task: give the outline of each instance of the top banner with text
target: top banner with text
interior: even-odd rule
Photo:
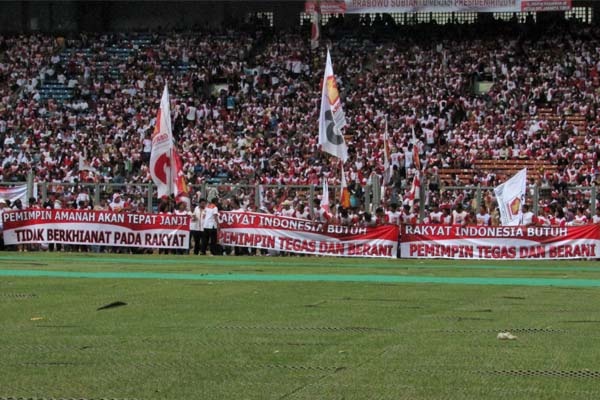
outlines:
[[[569,11],[572,7],[572,0],[346,0],[318,2],[310,1],[305,2],[305,12],[312,13],[317,7],[323,14],[352,14],[375,13],[407,13],[440,12],[532,12],[555,11]]]
[[[375,227],[353,227],[321,223],[312,221],[265,214],[246,212],[222,212],[219,216],[219,243],[223,245],[257,248],[275,251],[349,257],[378,257],[395,258],[397,254],[397,248],[399,228],[395,225],[386,225]]]

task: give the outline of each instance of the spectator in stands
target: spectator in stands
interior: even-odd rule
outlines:
[[[528,226],[533,225],[534,219],[534,214],[531,210],[531,208],[529,204],[523,204],[522,209],[522,221],[521,225],[526,226]]]
[[[21,179],[31,171],[36,181],[75,182],[81,171],[72,154],[87,154],[97,182],[149,183],[148,152],[160,92],[166,80],[170,83],[174,132],[188,178],[192,184],[226,180],[231,183],[312,184],[326,173],[331,184],[339,184],[339,178],[328,173],[329,156],[319,152],[312,126],[318,118],[319,87],[324,62],[322,52],[310,53],[304,37],[288,33],[258,40],[234,29],[222,36],[216,34],[170,33],[149,36],[140,44],[134,44],[137,34],[82,35],[60,48],[50,35],[35,34],[7,37],[0,82],[0,140],[3,181]],[[358,189],[381,166],[382,118],[388,115],[395,191],[403,199],[410,186],[416,152],[427,166],[439,168],[430,183],[447,167],[470,167],[477,160],[549,159],[558,167],[543,179],[563,196],[571,184],[590,185],[597,173],[600,144],[597,133],[600,123],[596,117],[594,88],[598,85],[598,27],[583,27],[576,31],[568,24],[547,30],[533,26],[535,41],[521,41],[518,53],[514,46],[497,46],[498,40],[515,36],[514,25],[496,25],[491,36],[484,28],[464,26],[429,27],[426,41],[420,38],[423,27],[406,29],[407,42],[388,41],[383,35],[366,36],[364,40],[340,40],[331,48],[351,140],[348,165],[353,167],[351,184]],[[474,173],[466,176],[457,174],[455,183],[440,178],[439,187],[452,183],[493,185],[506,177]],[[474,95],[467,76],[490,76],[494,83],[486,95]],[[226,82],[225,90],[210,97],[203,90],[218,82]],[[52,94],[47,88],[50,84],[59,86],[60,94]],[[371,21],[364,34],[380,22]],[[458,32],[448,40],[447,29]],[[584,199],[576,199],[575,208],[583,205]],[[573,123],[573,117],[582,118],[583,124]],[[473,193],[460,200],[466,205]],[[123,58],[114,50],[125,49]]]

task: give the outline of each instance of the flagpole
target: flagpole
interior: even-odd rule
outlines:
[[[168,176],[168,188],[169,196],[173,195],[174,199],[173,176],[175,169],[174,150],[175,152],[174,145],[174,141],[171,117],[170,99],[170,95],[168,93],[168,82],[165,78],[165,87],[167,91],[167,100],[169,115],[166,116],[167,120],[165,121],[169,124],[171,133],[171,148],[169,156],[169,162],[170,170]]]

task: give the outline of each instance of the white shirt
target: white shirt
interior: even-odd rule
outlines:
[[[210,204],[205,208],[205,215],[203,228],[206,229],[216,229],[218,226],[218,222],[217,218],[219,213],[218,207],[216,205]]]
[[[529,211],[522,215],[522,225],[527,226],[532,225],[533,221],[533,216],[534,216],[533,212]]]
[[[192,216],[190,224],[190,230],[197,231],[203,231],[204,229],[204,216],[205,218],[204,208],[199,207],[201,206],[196,206],[192,214]]]

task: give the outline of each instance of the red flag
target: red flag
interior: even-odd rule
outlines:
[[[350,200],[350,196],[346,181],[344,169],[342,164],[342,170],[341,168],[342,173],[341,178],[341,192],[340,203],[342,207],[347,209],[351,207]]]
[[[414,205],[415,200],[419,200],[420,198],[420,189],[421,185],[420,180],[420,171],[417,171],[413,179],[412,185],[407,197],[409,201],[410,206]]]
[[[172,158],[174,167],[172,170],[173,175],[172,180],[174,182],[173,193],[177,201],[186,201],[190,209],[191,207],[189,196],[189,192],[188,187],[183,169],[183,164],[181,158],[174,147],[172,150]]]

